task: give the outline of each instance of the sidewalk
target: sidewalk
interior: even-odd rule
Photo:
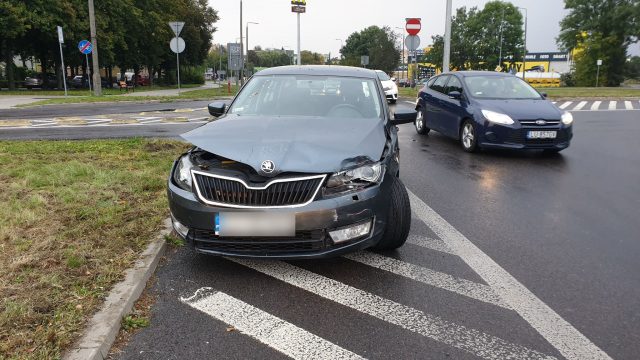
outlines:
[[[147,91],[141,90],[143,91],[136,91],[123,94],[123,96],[178,96],[178,91],[177,87],[174,89],[152,90]],[[217,84],[212,82],[208,82],[203,85],[199,87],[195,87],[183,88],[179,91],[182,93],[188,91],[206,89],[218,88],[220,86]]]
[[[61,96],[48,96],[26,95],[7,95],[5,96],[0,96],[0,109],[9,109],[22,104],[26,104],[46,99],[56,98]]]

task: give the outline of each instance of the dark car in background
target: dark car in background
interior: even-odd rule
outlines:
[[[168,196],[174,230],[200,253],[248,257],[297,258],[327,257],[371,247],[379,249],[393,249],[403,245],[409,232],[411,217],[408,195],[399,178],[399,148],[396,124],[412,123],[417,115],[414,110],[399,110],[392,116],[386,102],[384,91],[375,71],[359,68],[328,66],[287,66],[262,70],[253,76],[228,107],[222,102],[209,104],[209,112],[218,119],[181,136],[195,146],[175,161],[168,180]]]
[[[24,87],[28,89],[39,88],[53,88],[57,87],[57,78],[55,74],[48,74],[44,75],[39,73],[32,76],[26,77],[24,81]]]
[[[568,147],[571,142],[573,117],[569,112],[561,110],[523,80],[510,74],[484,71],[462,71],[442,74],[431,78],[420,91],[416,103],[418,114],[414,124],[418,134],[426,134],[432,129],[444,135],[458,140],[465,151],[472,152],[482,148],[525,149],[540,149],[547,153],[556,153]]]

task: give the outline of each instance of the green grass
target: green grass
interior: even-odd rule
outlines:
[[[239,88],[232,84],[230,95],[227,88],[203,89],[192,90],[181,92],[180,96],[146,96],[142,95],[138,96],[134,95],[130,96],[116,95],[111,95],[96,97],[95,96],[58,98],[42,100],[24,105],[19,105],[19,107],[27,107],[57,104],[86,103],[115,102],[128,102],[153,101],[170,102],[182,100],[209,100],[217,98],[235,95]]]
[[[640,89],[627,88],[623,87],[601,87],[597,88],[579,87],[554,87],[548,88],[538,87],[537,90],[541,92],[546,92],[549,99],[572,98],[579,98],[583,99],[594,98],[611,98],[611,99],[632,97],[633,98],[640,98]],[[413,100],[417,97],[418,89],[406,88],[399,88],[399,96]]]
[[[122,328],[126,331],[128,331],[141,328],[148,327],[150,323],[149,319],[145,317],[137,317],[132,315],[128,315],[122,319]]]
[[[123,271],[130,267],[149,241],[156,236],[168,214],[165,189],[167,176],[173,160],[189,146],[179,141],[131,139],[125,140],[57,141],[0,141],[0,246],[0,359],[41,359],[58,358],[79,336],[87,319],[101,304],[112,285],[123,278]],[[140,318],[123,321],[124,326],[143,326]]]
[[[6,90],[4,91],[0,91],[0,96],[9,95],[19,95],[42,96],[64,96],[64,90],[59,90],[37,89],[34,90],[24,89],[10,91]],[[140,86],[135,88],[137,92],[146,91],[150,91],[170,89],[176,88],[176,86],[157,86]],[[89,89],[74,89],[68,88],[68,96],[89,96],[90,94]],[[119,95],[125,92],[118,89],[110,88],[102,88],[103,95]],[[190,88],[203,86],[200,84],[181,84],[181,88]]]
[[[399,87],[398,89],[398,93],[399,97],[408,98],[412,100],[416,100],[419,89],[418,87],[414,88],[406,87]]]

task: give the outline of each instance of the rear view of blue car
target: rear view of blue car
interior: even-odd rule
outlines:
[[[482,71],[461,71],[442,74],[430,79],[420,91],[416,104],[418,115],[414,124],[417,132],[424,135],[433,130],[457,140],[465,151],[472,152],[482,148],[540,149],[547,153],[556,153],[568,147],[573,136],[572,131],[573,118],[571,114],[558,108],[523,80],[510,74]]]

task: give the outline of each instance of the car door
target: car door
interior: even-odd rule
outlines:
[[[440,125],[442,129],[442,133],[448,136],[456,138],[458,137],[460,122],[466,111],[464,107],[464,103],[462,99],[457,99],[451,98],[448,94],[454,91],[458,92],[462,95],[463,91],[463,86],[458,76],[452,75],[449,79],[443,92],[446,98],[443,101],[441,121]]]
[[[425,93],[424,102],[425,106],[424,115],[426,126],[437,131],[441,132],[441,125],[443,122],[442,118],[444,115],[443,109],[444,105],[444,96],[443,92],[449,77],[449,75],[440,75],[432,82]]]

